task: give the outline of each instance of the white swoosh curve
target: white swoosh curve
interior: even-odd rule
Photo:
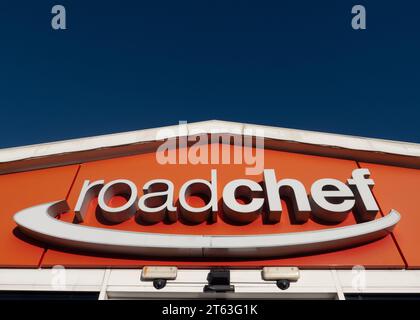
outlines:
[[[66,200],[62,200],[42,204],[25,209],[16,213],[14,219],[20,230],[31,237],[41,241],[56,245],[75,249],[116,254],[123,254],[168,257],[217,257],[254,258],[275,257],[300,254],[304,254],[341,249],[363,244],[383,238],[390,233],[401,218],[400,214],[395,210],[391,210],[388,215],[372,221],[341,227],[319,230],[290,233],[259,235],[194,235],[149,233],[107,229],[74,224],[58,220],[56,216],[69,210]]]

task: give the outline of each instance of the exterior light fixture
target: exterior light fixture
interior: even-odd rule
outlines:
[[[282,290],[285,290],[289,288],[291,282],[297,282],[300,277],[300,273],[299,268],[295,267],[264,267],[262,271],[262,278],[267,281],[276,281],[277,286]]]
[[[172,266],[168,267],[164,266],[146,266],[142,268],[141,280],[146,281],[153,281],[153,285],[157,290],[164,288],[166,285],[167,280],[175,280],[177,276],[177,267]]]

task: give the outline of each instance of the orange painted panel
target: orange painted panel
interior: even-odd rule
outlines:
[[[0,202],[1,206],[0,219],[0,266],[3,267],[15,266],[20,267],[37,267],[44,252],[45,245],[34,240],[30,239],[17,230],[13,217],[14,213],[25,208],[42,203],[65,198],[69,191],[76,174],[78,165],[50,169],[31,171],[22,173],[10,174],[0,176]]]
[[[389,210],[394,209],[400,212],[401,216],[401,220],[395,228],[394,233],[397,242],[408,265],[408,268],[420,268],[420,252],[419,248],[420,238],[420,212],[419,208],[420,184],[420,170],[381,165],[361,163],[362,166],[370,169],[372,176],[376,183],[374,187],[373,192],[379,203],[384,214],[386,214]]]
[[[101,266],[136,267],[148,264],[163,264],[190,267],[224,265],[239,267],[257,267],[265,265],[297,265],[301,267],[322,268],[333,266],[347,268],[357,264],[363,265],[369,268],[404,268],[404,263],[392,238],[389,236],[374,243],[354,248],[333,252],[299,257],[264,260],[229,260],[187,259],[169,260],[97,255],[67,251],[57,248],[50,248],[43,257],[42,266],[50,266],[58,264],[76,267],[97,267]],[[218,169],[218,198],[220,199],[223,186],[232,179],[245,178],[261,182],[262,176],[245,176],[245,164],[217,165],[161,165],[157,163],[155,153],[145,154],[93,162],[82,164],[77,178],[68,198],[70,208],[74,208],[84,179],[94,180],[103,179],[107,182],[116,179],[129,179],[136,183],[139,190],[146,181],[158,178],[170,179],[175,185],[175,194],[177,194],[182,184],[187,180],[200,178],[209,179],[211,168]],[[280,224],[264,224],[261,218],[245,226],[229,224],[219,216],[217,223],[206,223],[192,226],[180,222],[170,223],[160,223],[153,225],[142,225],[133,218],[117,225],[102,224],[95,212],[95,204],[93,201],[84,224],[105,228],[116,228],[124,230],[164,233],[201,234],[253,234],[297,232],[336,227],[338,226],[322,225],[311,220],[302,225],[291,224],[285,202]],[[303,182],[308,192],[312,183],[320,178],[334,178],[344,181],[351,176],[352,171],[357,168],[357,162],[269,150],[265,150],[265,169],[276,169],[277,178],[295,178]],[[340,226],[350,225],[356,222],[351,213]],[[67,221],[74,221],[74,212],[68,212],[60,217]]]

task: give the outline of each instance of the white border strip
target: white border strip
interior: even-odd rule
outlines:
[[[239,132],[243,134],[250,131],[255,133],[257,129],[264,129],[265,138],[276,140],[287,141],[334,148],[344,148],[352,150],[387,153],[397,155],[420,157],[420,144],[351,136],[336,134],[265,126],[215,120],[186,124],[187,134],[208,133],[216,132],[225,133]],[[60,154],[92,150],[157,141],[156,139],[157,133],[168,129],[177,132],[178,126],[172,126],[119,133],[40,144],[12,148],[0,149],[0,163],[4,163],[21,160]],[[168,135],[167,138],[174,138],[179,135]]]
[[[35,291],[99,291],[103,288],[109,298],[161,298],[165,297],[180,298],[204,298],[203,288],[207,281],[208,269],[179,269],[177,279],[168,281],[167,286],[159,291],[155,289],[151,281],[141,281],[141,269],[109,269],[109,278],[104,277],[108,269],[65,269],[65,280],[62,287],[56,288],[57,276],[53,269],[10,269],[0,269],[0,290]],[[309,298],[332,297],[338,293],[338,287],[345,293],[420,293],[420,270],[367,270],[363,271],[364,282],[355,288],[355,277],[360,276],[351,270],[336,270],[337,277],[333,277],[331,270],[300,270],[300,279],[292,284],[288,290],[282,291],[276,286],[275,281],[264,281],[261,276],[261,269],[251,269],[249,270],[231,270],[231,284],[235,286],[235,292],[231,297],[239,297],[244,294],[249,298]]]

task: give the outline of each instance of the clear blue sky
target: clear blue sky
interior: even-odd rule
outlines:
[[[180,120],[194,121],[217,119],[400,140],[420,142],[420,3],[416,1],[350,1],[346,0],[284,1],[216,1],[193,0],[189,1],[31,1],[1,1],[0,6],[0,148],[175,124]],[[354,31],[351,27],[351,6],[362,3],[367,8],[367,31]],[[67,10],[67,31],[54,31],[51,27],[51,9],[54,4],[63,4]]]

